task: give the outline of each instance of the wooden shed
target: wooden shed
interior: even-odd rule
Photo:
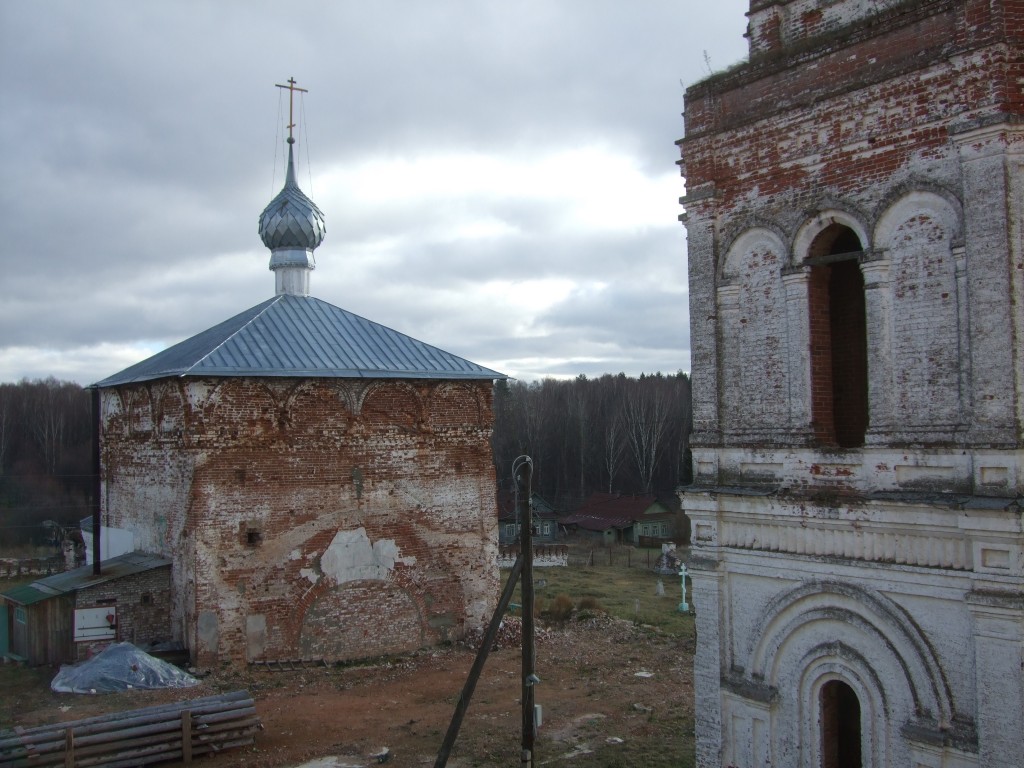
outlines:
[[[99,575],[88,565],[12,588],[0,594],[1,618],[5,613],[8,644],[7,657],[32,666],[75,662],[87,658],[95,651],[112,642],[128,641],[141,645],[170,639],[169,595],[171,562],[156,555],[134,552],[103,561]]]

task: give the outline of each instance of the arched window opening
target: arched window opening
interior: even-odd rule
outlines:
[[[861,741],[861,708],[856,694],[848,684],[838,680],[828,681],[822,688],[820,696],[820,711],[822,768],[862,768]]]
[[[868,424],[867,349],[864,280],[857,263],[863,247],[856,235],[849,227],[833,224],[820,233],[811,246],[806,262],[811,265],[809,284],[812,398],[812,412],[816,438],[821,442],[847,448],[862,446]]]

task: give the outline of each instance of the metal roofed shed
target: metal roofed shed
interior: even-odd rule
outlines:
[[[0,602],[4,606],[10,645],[7,655],[32,665],[74,662],[86,657],[93,651],[119,639],[141,644],[168,638],[170,634],[168,605],[171,561],[157,555],[133,552],[103,562],[103,574],[95,575],[92,566],[87,565],[0,592]]]

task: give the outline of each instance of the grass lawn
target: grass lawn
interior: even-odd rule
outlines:
[[[582,599],[585,606],[595,599],[599,608],[614,617],[652,626],[665,633],[682,638],[691,638],[695,635],[693,615],[679,613],[678,609],[682,596],[679,576],[659,575],[640,567],[628,567],[622,564],[602,565],[534,568],[536,610],[541,616],[552,610],[559,595],[567,596],[578,610]],[[512,602],[521,605],[521,585],[517,585]],[[502,586],[507,582],[509,570],[502,570]],[[660,579],[664,589],[664,595],[657,595],[657,586]],[[691,603],[688,584],[687,600]]]

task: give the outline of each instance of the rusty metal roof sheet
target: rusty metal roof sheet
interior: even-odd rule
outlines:
[[[139,552],[133,552],[112,558],[101,563],[101,575],[93,574],[93,565],[87,565],[37,580],[29,584],[13,588],[0,594],[10,602],[22,605],[29,605],[52,597],[77,591],[84,588],[156,568],[171,565],[171,561],[157,555]]]
[[[97,387],[106,387],[167,377],[209,376],[461,379],[506,379],[506,375],[478,365],[313,297],[281,294],[93,385]]]

